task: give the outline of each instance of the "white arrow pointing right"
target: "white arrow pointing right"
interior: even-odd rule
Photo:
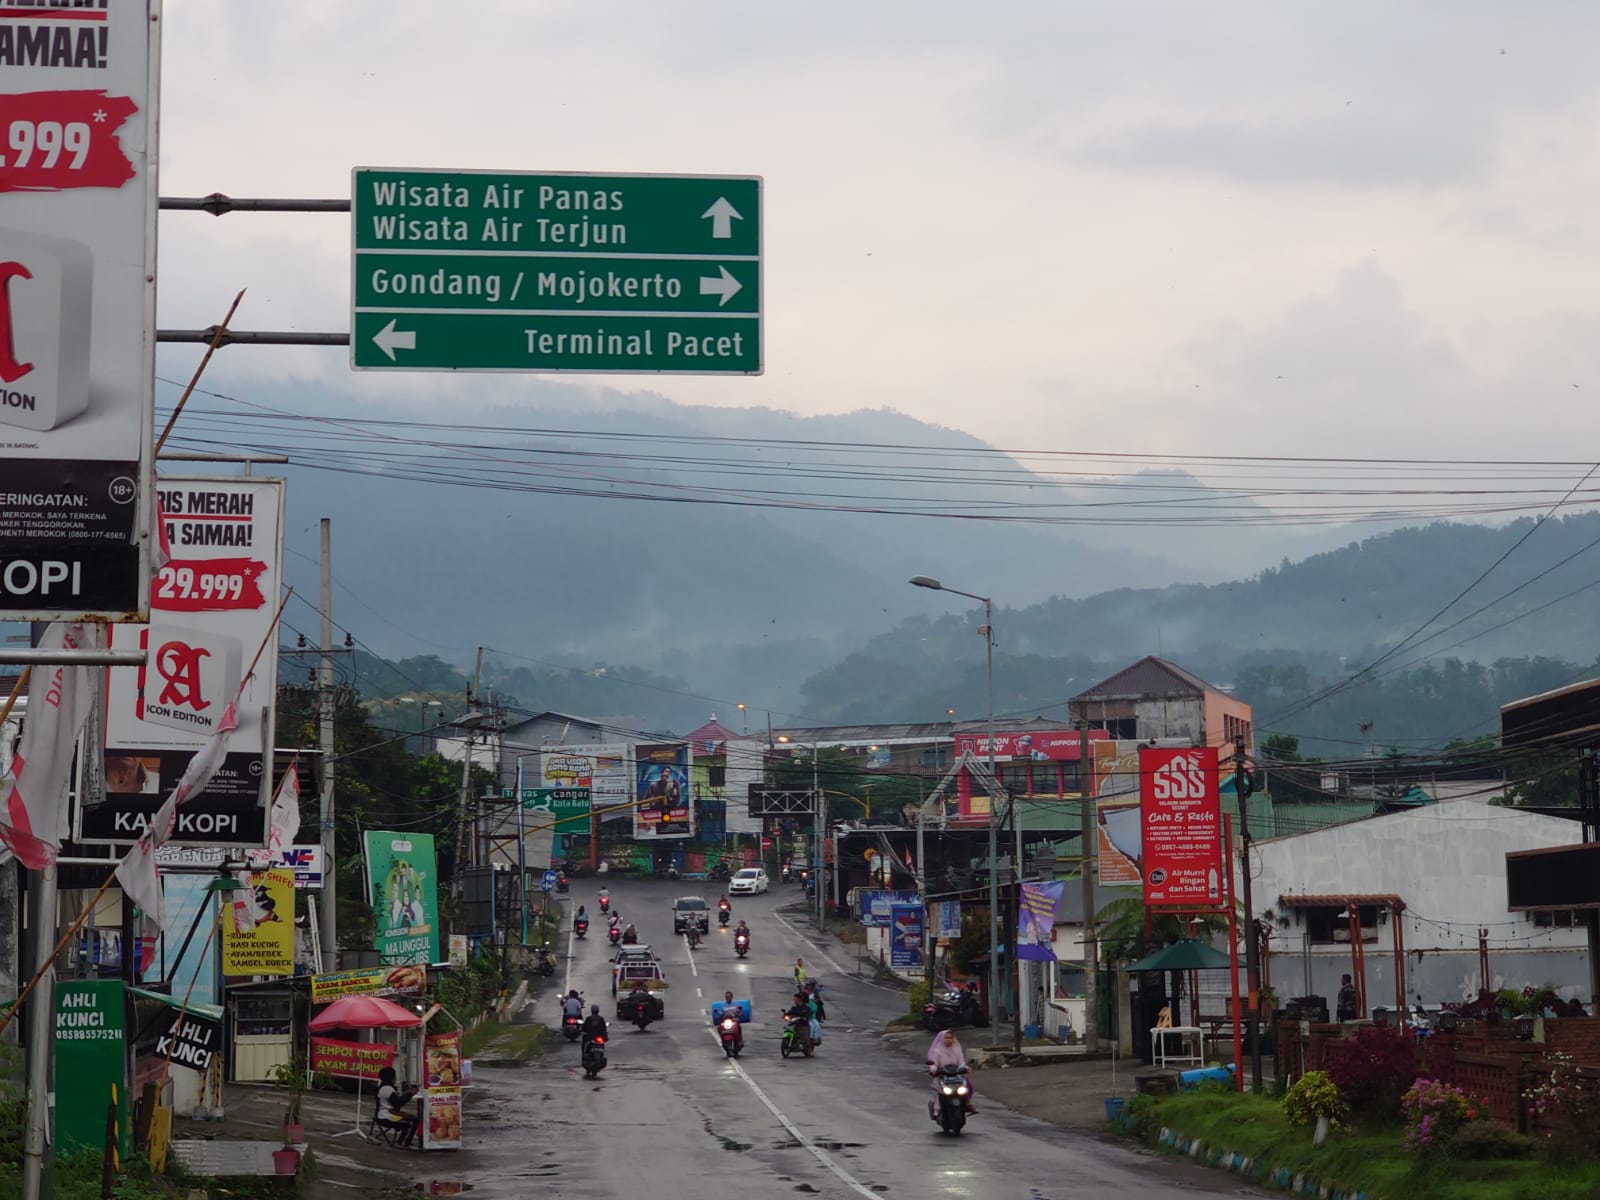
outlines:
[[[400,331],[396,329],[397,318],[392,318],[388,324],[375,335],[372,340],[387,356],[392,361],[396,360],[395,349],[415,350],[416,345],[416,334],[414,330]]]
[[[719,265],[719,277],[699,277],[699,295],[720,295],[719,307],[725,306],[728,301],[742,289],[742,285],[725,267]]]

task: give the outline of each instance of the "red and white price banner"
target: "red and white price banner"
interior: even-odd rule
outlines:
[[[116,131],[138,108],[130,98],[109,96],[105,91],[46,91],[0,96],[0,192],[58,191],[77,188],[119,188],[135,174],[135,168],[123,152]]]
[[[172,560],[160,568],[152,592],[151,608],[167,611],[192,612],[253,611],[261,608],[266,604],[257,581],[268,570],[265,562],[242,557],[194,560]]]

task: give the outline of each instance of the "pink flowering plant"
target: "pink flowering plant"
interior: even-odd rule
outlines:
[[[1418,1077],[1402,1097],[1401,1108],[1407,1130],[1405,1144],[1407,1149],[1419,1154],[1426,1154],[1445,1150],[1462,1127],[1471,1122],[1489,1117],[1488,1098],[1471,1096],[1461,1088],[1438,1080]]]

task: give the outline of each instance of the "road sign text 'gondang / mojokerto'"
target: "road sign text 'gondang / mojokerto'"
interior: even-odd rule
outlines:
[[[604,175],[356,168],[352,182],[353,270],[351,355],[355,369],[621,373],[756,374],[762,371],[761,288],[761,178],[748,176]]]

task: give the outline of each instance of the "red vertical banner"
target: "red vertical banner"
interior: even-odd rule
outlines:
[[[1199,908],[1224,906],[1218,751],[1215,747],[1176,749],[1141,747],[1139,754],[1141,790],[1141,869],[1146,906]]]

